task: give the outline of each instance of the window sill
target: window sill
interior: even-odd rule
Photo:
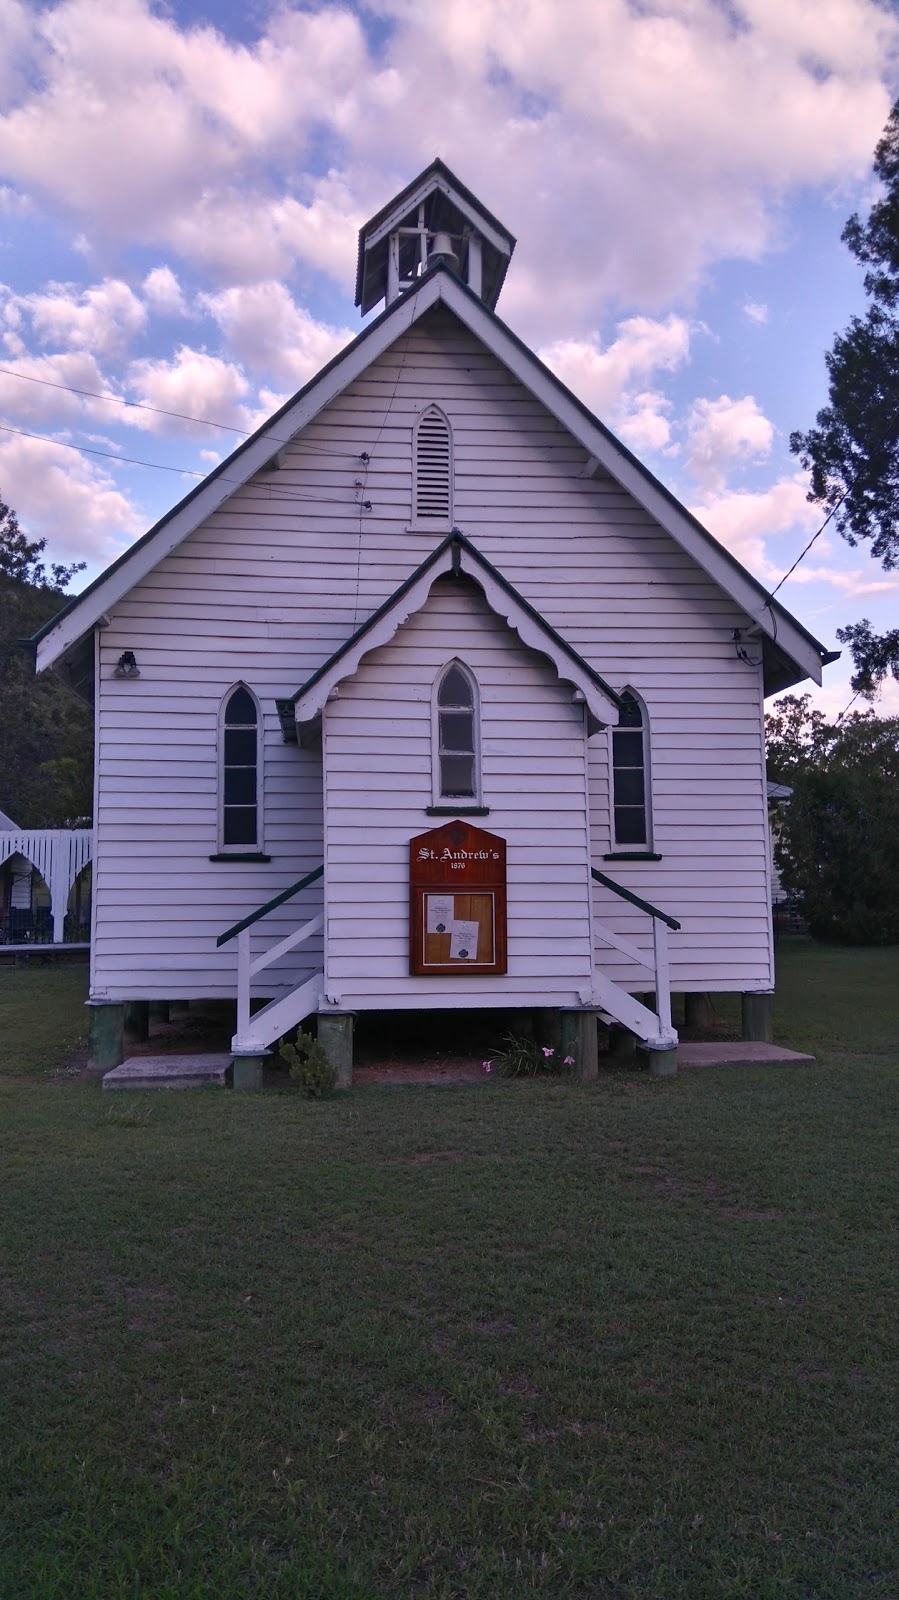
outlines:
[[[406,533],[435,533],[444,537],[454,530],[454,523],[441,521],[436,518],[432,521],[412,522],[406,526]]]
[[[485,806],[464,806],[432,805],[425,808],[425,814],[431,816],[485,816],[490,814],[490,808]]]
[[[650,861],[657,862],[663,859],[660,854],[649,851],[636,851],[632,852],[622,851],[617,851],[604,854],[603,861]]]
[[[267,863],[271,861],[270,855],[261,852],[245,851],[247,852],[234,851],[214,854],[209,856],[210,861],[216,863],[230,862],[245,863]]]

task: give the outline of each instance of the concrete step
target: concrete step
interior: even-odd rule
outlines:
[[[186,1088],[208,1086],[225,1087],[232,1062],[232,1054],[206,1054],[192,1055],[149,1055],[132,1057],[103,1075],[102,1090],[120,1090]]]
[[[727,1041],[697,1042],[681,1041],[678,1046],[678,1066],[682,1068],[726,1065],[733,1066],[814,1064],[815,1057],[761,1041]]]

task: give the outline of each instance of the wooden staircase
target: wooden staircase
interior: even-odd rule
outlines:
[[[253,959],[250,946],[251,928],[264,917],[323,876],[322,865],[221,935],[217,941],[219,948],[234,938],[238,939],[237,1030],[231,1042],[234,1054],[244,1056],[259,1055],[318,1010],[324,990],[323,971],[312,972],[299,986],[282,988],[264,1007],[251,1014],[252,979],[324,928],[324,916],[321,912]],[[670,985],[667,932],[681,927],[677,921],[593,867],[593,879],[652,918],[653,942],[652,958],[638,946],[596,921],[593,930],[602,941],[651,974],[656,1007],[654,1011],[598,969],[594,970],[590,1005],[603,1021],[626,1028],[651,1051],[675,1050],[679,1039],[671,1020]]]

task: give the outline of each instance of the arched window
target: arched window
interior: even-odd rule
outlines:
[[[447,418],[437,406],[431,404],[419,417],[413,433],[413,484],[412,527],[421,530],[450,531],[453,519],[453,457],[451,429]]]
[[[480,801],[480,752],[477,684],[471,672],[458,660],[446,665],[437,681],[434,712],[434,802],[457,800]]]
[[[622,704],[618,725],[611,730],[612,810],[612,841],[614,847],[628,850],[638,848],[651,850],[651,820],[648,749],[648,722],[642,702],[632,689],[627,689],[621,694]]]
[[[260,809],[259,715],[256,699],[245,685],[239,684],[226,696],[223,706],[221,738],[221,810],[220,847],[226,851],[261,850]]]

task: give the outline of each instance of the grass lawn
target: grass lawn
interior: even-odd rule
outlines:
[[[778,1037],[819,1054],[815,1068],[699,1070],[667,1081],[612,1071],[595,1085],[489,1083],[443,1090],[369,1089],[319,1105],[279,1093],[242,1096],[212,1091],[102,1097],[96,1085],[48,1075],[82,1028],[81,991],[69,970],[0,973],[0,1363],[0,1596],[80,1600],[376,1600],[380,1597],[575,1597],[586,1600],[892,1600],[899,1594],[895,1422],[896,1117],[899,1080],[899,951],[822,951],[800,941],[782,946]]]

